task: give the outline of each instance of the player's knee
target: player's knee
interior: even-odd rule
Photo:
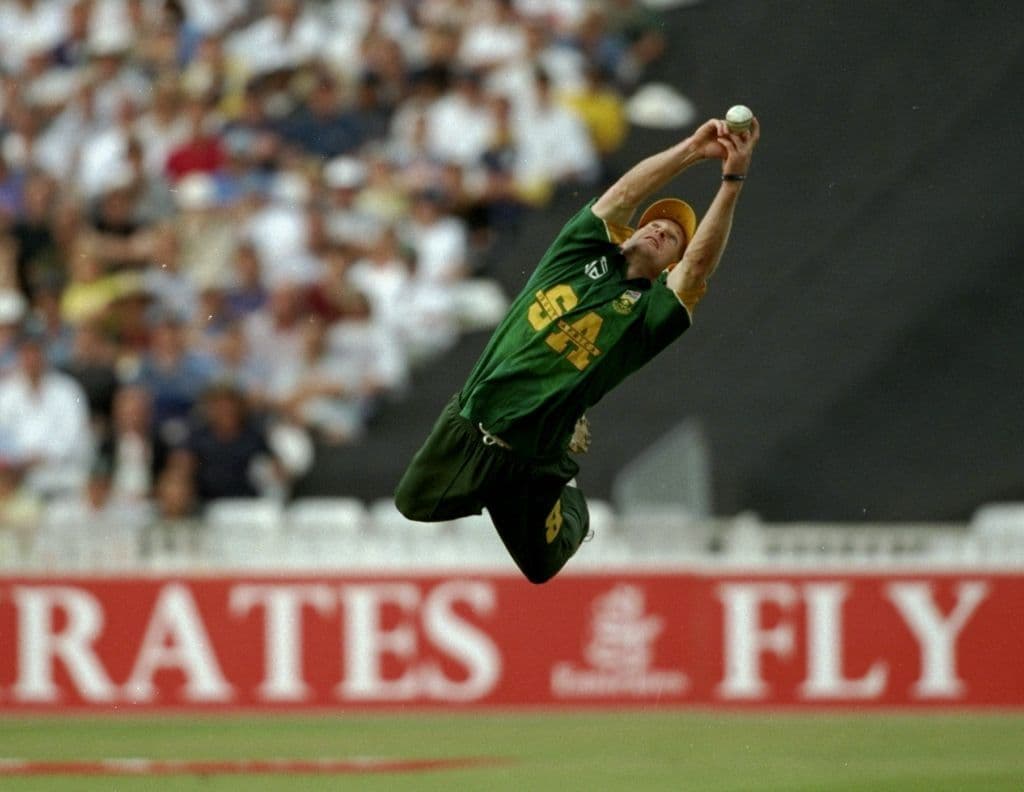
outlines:
[[[429,516],[426,512],[422,499],[416,498],[414,489],[400,484],[395,493],[394,501],[397,508],[406,518],[416,521],[425,521],[429,520]]]
[[[519,563],[519,566],[524,575],[530,583],[537,585],[543,584],[551,580],[558,571],[558,568],[553,569],[548,565]]]

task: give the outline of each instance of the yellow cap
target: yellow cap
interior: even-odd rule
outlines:
[[[650,205],[642,214],[636,227],[639,228],[656,219],[669,219],[680,225],[685,233],[684,248],[691,241],[697,225],[697,217],[691,206],[682,200],[675,198],[666,198],[657,201]]]

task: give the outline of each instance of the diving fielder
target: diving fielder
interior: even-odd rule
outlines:
[[[416,521],[445,521],[487,510],[510,555],[528,579],[537,584],[551,579],[577,550],[590,528],[585,498],[573,479],[579,468],[569,451],[585,451],[588,439],[584,413],[626,377],[643,366],[690,327],[694,311],[726,247],[735,210],[760,132],[756,118],[747,132],[731,133],[722,119],[711,119],[682,141],[637,163],[602,195],[582,208],[561,230],[495,332],[460,392],[450,400],[398,485],[395,502],[402,514]],[[635,231],[628,225],[638,206],[691,166],[707,158],[722,162],[722,183],[700,224],[689,204],[672,197],[656,201],[642,212]]]

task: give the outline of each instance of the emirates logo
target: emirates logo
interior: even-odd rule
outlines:
[[[585,667],[565,662],[554,665],[551,676],[551,688],[554,695],[563,697],[622,696],[641,698],[683,694],[688,682],[684,673],[655,669],[656,642],[663,629],[663,620],[657,616],[648,614],[643,590],[635,585],[620,584],[594,601],[588,640],[583,649]]]

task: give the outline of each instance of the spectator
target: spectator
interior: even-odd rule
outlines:
[[[474,165],[480,161],[495,134],[495,121],[483,87],[483,74],[479,71],[464,69],[455,74],[453,89],[438,98],[427,110],[427,149],[431,155],[445,162],[451,162],[464,167]]]
[[[408,308],[405,297],[410,293],[413,275],[411,262],[403,251],[397,234],[394,229],[388,229],[367,252],[353,263],[349,271],[349,277],[353,286],[363,294],[369,303],[371,315],[386,325],[395,326],[400,323],[400,314]]]
[[[154,499],[152,520],[147,528],[144,540],[144,555],[150,557],[164,550],[189,557],[198,557],[202,547],[202,517],[192,477],[180,467],[169,467],[160,474],[154,489]]]
[[[556,101],[552,93],[550,77],[539,68],[535,73],[537,104],[534,114],[519,125],[516,136],[520,143],[518,169],[518,181],[525,187],[526,195],[541,204],[549,200],[549,193],[559,186],[572,183],[592,184],[598,176],[598,157],[586,128],[579,118]]]
[[[463,279],[469,275],[467,225],[460,219],[445,212],[445,197],[437,191],[421,191],[414,198],[409,219],[399,227],[401,238],[414,253],[416,262],[416,278],[426,283],[441,285]]]
[[[241,182],[253,178],[252,170],[264,176],[276,168],[281,154],[282,144],[277,128],[277,121],[268,111],[268,87],[265,80],[253,79],[246,84],[240,98],[241,106],[236,114],[225,125],[225,143],[234,159],[234,164],[243,164],[243,172],[236,175]]]
[[[96,86],[96,113],[103,123],[108,124],[119,120],[126,105],[136,108],[144,106],[150,95],[149,81],[136,64],[132,56],[134,34],[130,27],[131,22],[108,5],[112,12],[105,21],[93,18],[87,46],[91,74]],[[103,8],[99,4],[96,9]]]
[[[187,63],[195,46],[196,30],[185,17],[185,9],[178,2],[148,3],[143,0],[128,0],[127,12],[135,35],[132,56],[145,75],[165,73],[177,68],[179,64]],[[184,5],[197,5],[190,2]],[[222,2],[217,5],[228,5]]]
[[[72,0],[66,7],[66,13],[64,29],[58,43],[51,52],[54,64],[62,69],[69,70],[77,69],[86,65],[88,57],[88,43],[91,15],[93,4],[90,0]]]
[[[215,360],[187,347],[183,318],[162,312],[154,322],[150,347],[141,359],[137,373],[130,379],[130,383],[145,388],[153,396],[153,421],[162,438],[169,442],[181,433],[201,395],[212,379],[215,372]]]
[[[358,86],[367,75],[372,75],[374,100],[388,107],[392,107],[404,94],[406,79],[409,69],[405,49],[400,42],[402,35],[399,31],[386,30],[383,26],[378,25],[369,29],[360,46],[361,64],[359,79],[352,81]]]
[[[55,368],[63,369],[71,359],[74,336],[74,328],[62,318],[60,306],[60,291],[58,287],[44,283],[34,290],[31,308],[31,319],[39,333],[44,339],[49,363]]]
[[[216,276],[212,275],[202,279],[198,286],[198,303],[196,311],[192,314],[188,333],[190,345],[195,349],[212,356],[216,354],[222,339],[237,317],[232,311],[227,300],[227,275]]]
[[[246,27],[228,36],[226,46],[229,55],[245,75],[265,75],[277,73],[289,73],[296,68],[315,59],[323,48],[325,37],[325,27],[313,6],[306,6],[297,0],[270,0],[267,6],[267,13]]]
[[[364,70],[358,79],[352,103],[352,115],[361,133],[363,142],[380,141],[387,136],[396,102],[400,93],[390,96],[386,95],[386,86],[380,73],[372,70]]]
[[[112,468],[112,485],[114,492],[126,499],[147,501],[153,494],[155,482],[166,466],[170,449],[156,428],[153,415],[153,397],[145,388],[129,385],[121,388],[117,391],[113,401],[112,419],[100,447],[100,455],[109,460]]]
[[[21,327],[27,312],[27,302],[20,292],[12,288],[2,288],[0,292],[0,383],[5,376],[16,371],[18,366]]]
[[[215,383],[204,391],[198,418],[192,423],[186,441],[172,453],[171,465],[191,474],[199,501],[205,503],[219,498],[240,497],[255,497],[283,486],[287,481],[284,468],[271,450],[263,423],[251,413],[244,393],[233,384]]]
[[[87,135],[75,143],[78,148],[75,171],[79,187],[83,195],[91,201],[123,181],[129,181],[123,174],[128,142],[139,114],[139,107],[130,97],[120,97],[113,119],[107,119],[99,110],[98,83],[85,94],[92,98],[87,108],[91,115]]]
[[[365,296],[352,283],[349,274],[351,267],[355,260],[355,252],[349,247],[338,245],[326,249],[324,256],[325,268],[323,276],[310,289],[307,296],[309,310],[316,316],[330,323],[345,319],[365,320],[369,318],[370,306]]]
[[[578,89],[569,89],[559,94],[559,100],[584,122],[597,153],[601,158],[606,158],[615,152],[622,146],[628,131],[628,121],[625,110],[625,103],[621,94],[612,84],[606,71],[594,64],[587,67],[585,81]]]
[[[316,76],[314,85],[304,103],[279,125],[281,137],[287,142],[308,154],[325,159],[354,151],[364,143],[365,134],[353,112],[345,106],[336,80],[329,74],[322,72]]]
[[[18,369],[0,381],[0,460],[24,472],[26,486],[35,494],[46,497],[72,492],[84,482],[91,461],[93,450],[90,434],[86,395],[74,379],[47,366],[44,338],[26,331],[20,338]]]
[[[426,279],[416,279],[408,253],[401,248],[396,231],[388,230],[368,254],[353,264],[350,275],[353,285],[367,296],[373,319],[398,339],[406,351],[410,365],[417,365],[450,348],[458,337],[458,328],[451,293]]]
[[[493,94],[505,97],[511,104],[513,120],[517,125],[522,123],[536,112],[537,100],[535,75],[538,68],[543,69],[558,90],[569,90],[582,84],[585,61],[578,50],[566,44],[564,37],[553,36],[549,23],[542,20],[532,19],[525,24],[526,50],[518,57],[511,58],[491,69],[487,79],[487,89]]]
[[[89,230],[97,253],[109,270],[137,269],[144,266],[151,259],[153,239],[150,234],[147,222],[136,214],[138,196],[132,170],[126,162],[118,162],[107,176],[101,192],[96,198],[93,211],[89,218]]]
[[[198,239],[191,239],[180,233],[181,229],[167,225],[155,230],[152,236],[152,259],[141,276],[144,288],[156,303],[156,309],[189,320],[196,315],[199,307],[198,281],[205,276],[205,268],[196,273],[182,268],[183,258],[179,253],[179,246],[203,240],[202,228],[196,228]],[[218,252],[215,248],[209,252],[215,257]]]
[[[135,216],[142,225],[147,226],[157,223],[163,223],[174,214],[176,208],[173,195],[163,174],[150,174],[145,166],[143,145],[139,137],[133,133],[128,139],[125,154],[125,161],[129,168],[132,176],[132,187],[135,206]]]
[[[224,165],[212,176],[216,187],[216,201],[218,205],[229,210],[242,209],[255,203],[255,197],[271,189],[278,158],[282,156],[282,147],[278,137],[272,132],[257,134],[243,128],[225,129],[223,140],[226,159]]]
[[[7,146],[22,152],[19,156],[24,158],[24,164],[37,166],[54,178],[74,185],[75,189],[91,194],[82,182],[81,167],[86,149],[86,143],[110,127],[97,113],[95,99],[95,82],[87,74],[81,81],[74,93],[42,130],[40,114],[16,105],[9,110],[13,137],[9,136]]]
[[[230,102],[225,95],[231,88],[229,81],[229,62],[220,36],[209,36],[181,42],[187,59],[182,61],[185,65],[181,72],[181,87],[187,97],[207,103],[210,108],[226,109],[230,107]]]
[[[21,209],[8,232],[15,247],[15,257],[17,284],[21,292],[31,299],[35,289],[44,283],[54,283],[59,276],[62,262],[52,228],[52,214],[55,203],[55,181],[42,171],[36,170],[26,174],[21,192]]]
[[[663,56],[666,45],[663,22],[658,13],[646,4],[635,0],[609,0],[604,21],[607,56],[604,65],[613,69],[612,73],[620,86],[627,90],[633,88],[643,77],[651,65]]]
[[[173,221],[174,242],[177,259],[174,268],[192,285],[193,293],[197,284],[205,280],[226,277],[231,271],[239,240],[238,230],[229,220],[229,212],[218,204],[216,180],[208,174],[192,173],[182,178],[174,192],[179,211]]]
[[[488,68],[521,57],[526,53],[528,45],[525,27],[517,14],[513,0],[497,0],[486,5],[483,15],[467,25],[459,46],[458,57],[461,64],[470,68]]]
[[[496,132],[478,167],[467,174],[468,190],[474,201],[467,218],[471,235],[471,246],[478,254],[487,251],[493,241],[495,231],[507,232],[513,229],[521,216],[524,204],[520,197],[520,191],[516,173],[519,155],[519,143],[516,137],[511,103],[507,97],[496,94],[491,101],[496,124]]]
[[[246,222],[242,231],[242,238],[253,244],[259,255],[263,281],[269,287],[282,280],[309,283],[316,279],[318,267],[312,256],[313,226],[311,218],[314,214],[310,181],[305,174],[297,170],[279,172],[274,181],[270,194],[264,203]]]
[[[152,317],[155,310],[155,295],[151,293],[142,273],[129,272],[118,275],[119,288],[116,297],[107,312],[103,325],[112,341],[117,347],[117,363],[119,372],[130,370],[149,350],[152,334]]]
[[[329,325],[321,319],[305,322],[303,344],[300,357],[280,363],[274,370],[270,386],[270,395],[276,411],[288,421],[309,431],[317,439],[332,446],[352,442],[362,436],[377,389],[359,360],[348,360],[332,352],[327,343]]]
[[[393,138],[388,149],[388,155],[398,174],[399,183],[409,195],[429,189],[437,189],[448,171],[447,164],[441,159],[430,152],[428,146],[428,117],[426,111],[419,111],[406,117],[410,123],[407,138]]]
[[[447,90],[449,79],[447,61],[442,60],[419,68],[408,76],[406,92],[397,103],[389,124],[387,147],[392,158],[405,158],[406,152],[418,152],[426,148],[426,135],[422,133],[425,129],[427,111]]]
[[[376,150],[366,152],[363,158],[366,165],[366,180],[356,199],[355,205],[357,209],[376,219],[381,226],[392,225],[407,216],[410,201],[407,193],[402,186],[399,173],[393,162],[386,156],[382,146]]]
[[[23,171],[8,164],[6,156],[0,156],[0,222],[8,223],[21,212],[22,196],[24,177]],[[4,128],[4,120],[3,106],[0,104],[0,131]],[[6,138],[0,135],[0,143],[6,144]],[[2,83],[0,83],[0,90],[2,90]]]
[[[215,381],[232,383],[245,392],[251,403],[259,407],[265,406],[267,387],[273,372],[275,362],[258,357],[252,353],[245,322],[237,320],[229,325],[219,339],[216,352],[217,367]]]
[[[217,121],[212,115],[207,101],[201,98],[189,98],[184,108],[188,126],[187,134],[182,142],[172,148],[167,155],[165,168],[168,178],[173,182],[177,182],[190,173],[195,172],[213,174],[225,165],[226,153],[219,133]]]
[[[180,467],[169,467],[160,474],[155,487],[155,508],[158,528],[187,528],[197,530],[200,526],[198,501],[193,481]]]
[[[268,300],[268,293],[263,283],[261,266],[257,250],[252,243],[242,242],[236,248],[232,263],[233,275],[225,296],[227,305],[232,317],[243,318],[254,312],[264,308]]]
[[[24,67],[26,59],[33,51],[50,46],[55,46],[63,36],[66,28],[64,10],[59,4],[39,2],[9,2],[0,5],[0,61],[6,69],[13,73],[18,73]]]
[[[109,309],[123,291],[124,278],[108,273],[99,253],[99,244],[95,235],[83,231],[74,240],[68,258],[69,275],[70,279],[62,294],[60,308],[62,319],[73,326],[89,320],[104,321]]]
[[[79,508],[68,510],[73,513],[77,511],[79,520],[91,530],[104,529],[117,535],[124,545],[134,545],[138,534],[149,522],[151,513],[150,503],[118,490],[114,485],[113,467],[109,459],[99,454],[90,469],[85,487],[78,499]]]
[[[327,194],[324,221],[327,237],[330,242],[366,249],[382,232],[382,220],[357,206],[358,199],[367,179],[367,167],[361,159],[349,155],[330,160],[324,167],[323,179]]]
[[[18,191],[7,199],[13,199],[15,208],[21,204],[21,180],[26,170],[39,168],[58,178],[63,177],[70,164],[69,159],[73,154],[71,145],[55,145],[48,141],[41,110],[28,106],[19,95],[15,94],[5,111],[4,125],[0,129],[4,134],[2,141],[2,153],[10,170],[14,172],[13,188]]]
[[[116,371],[116,350],[97,321],[86,321],[75,327],[70,358],[62,369],[77,382],[85,394],[94,435],[99,437],[109,427],[118,381]]]
[[[250,314],[245,321],[246,342],[254,364],[264,371],[270,371],[284,361],[299,358],[303,344],[303,323],[307,320],[306,311],[307,286],[283,280],[271,289],[266,310]]]

